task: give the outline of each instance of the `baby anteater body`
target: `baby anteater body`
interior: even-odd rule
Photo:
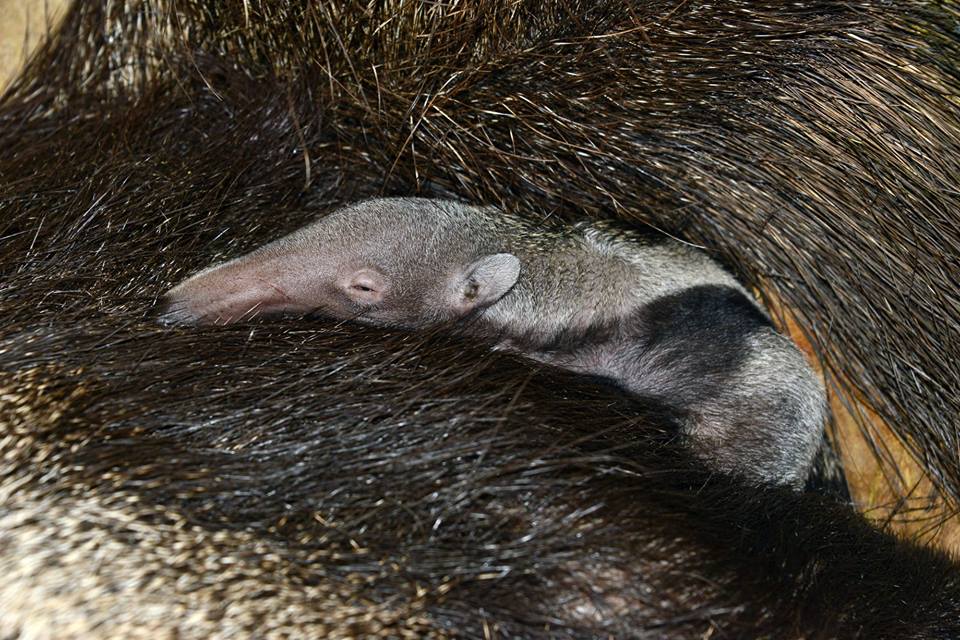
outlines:
[[[168,322],[229,323],[264,315],[312,312],[377,325],[416,328],[453,322],[462,331],[539,361],[612,380],[632,394],[677,408],[685,417],[685,433],[694,451],[718,469],[763,482],[802,485],[820,444],[825,405],[823,386],[793,343],[776,331],[766,314],[734,278],[704,253],[673,240],[650,240],[603,221],[544,229],[496,209],[435,200],[396,197],[353,204],[247,255],[196,274],[167,293],[163,318]]]

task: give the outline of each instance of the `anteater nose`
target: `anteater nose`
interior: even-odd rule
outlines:
[[[159,300],[154,316],[156,322],[162,325],[168,326],[197,324],[200,318],[192,309],[188,301],[166,295]]]

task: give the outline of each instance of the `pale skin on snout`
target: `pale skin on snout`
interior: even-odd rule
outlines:
[[[313,313],[373,325],[411,329],[455,323],[462,331],[541,362],[609,379],[636,396],[656,399],[687,414],[684,432],[694,452],[718,469],[759,482],[801,486],[820,444],[826,398],[822,385],[796,347],[776,331],[763,311],[730,274],[704,253],[673,241],[653,242],[603,222],[547,229],[492,208],[415,198],[370,200],[344,207],[310,225],[236,259],[201,271],[165,294],[160,321],[175,324],[227,324],[276,315]]]

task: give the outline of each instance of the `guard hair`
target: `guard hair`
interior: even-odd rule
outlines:
[[[0,100],[0,550],[0,636],[29,638],[405,637],[946,638],[960,636],[960,589],[955,559],[876,530],[848,506],[818,495],[755,487],[700,469],[669,437],[676,416],[650,403],[631,403],[614,390],[443,335],[413,334],[305,320],[239,327],[161,328],[148,317],[162,292],[206,265],[241,255],[349,202],[376,196],[440,197],[494,206],[536,224],[612,217],[697,244],[792,311],[837,387],[872,407],[914,456],[952,509],[960,502],[958,308],[960,129],[960,9],[941,2],[542,1],[273,3],[254,0],[77,1]]]

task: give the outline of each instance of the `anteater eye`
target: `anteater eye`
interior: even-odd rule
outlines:
[[[370,288],[363,285],[355,284],[354,284],[350,286],[352,289],[360,291],[367,292],[373,291],[374,290]]]

